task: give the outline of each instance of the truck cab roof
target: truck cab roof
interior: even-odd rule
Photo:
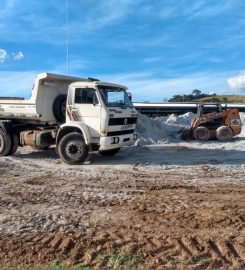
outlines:
[[[89,86],[93,87],[98,86],[104,86],[108,87],[121,88],[127,90],[127,87],[121,85],[104,82],[98,81],[85,81],[87,82],[81,81],[77,81],[70,84],[70,85],[74,87],[78,87]]]
[[[58,81],[61,82],[63,82],[71,84],[73,86],[81,87],[85,85],[87,85],[85,86],[91,85],[91,87],[98,86],[96,85],[101,85],[111,87],[115,87],[122,88],[126,90],[127,90],[127,87],[118,84],[114,84],[105,82],[101,82],[100,80],[93,78],[86,78],[76,77],[64,75],[55,74],[51,73],[42,73],[37,75],[37,80],[38,80],[44,83],[54,83]]]

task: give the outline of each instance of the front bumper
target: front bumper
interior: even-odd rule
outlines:
[[[131,133],[133,134],[128,134],[116,136],[102,137],[100,139],[100,149],[98,150],[108,150],[118,148],[125,146],[129,146],[134,144],[138,138],[138,134],[136,133]]]

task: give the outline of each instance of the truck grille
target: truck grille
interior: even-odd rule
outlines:
[[[108,131],[107,136],[116,136],[130,134],[134,133],[134,129],[130,130],[128,130],[118,131],[109,132]]]
[[[123,125],[132,124],[136,124],[137,120],[137,117],[132,118],[132,117],[130,118],[110,118],[109,121],[109,126]]]

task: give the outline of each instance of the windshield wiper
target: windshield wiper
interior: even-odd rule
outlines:
[[[115,102],[113,103],[109,103],[105,104],[109,107],[112,106],[112,107],[116,107],[127,108],[128,106],[128,105],[124,103],[119,103]]]

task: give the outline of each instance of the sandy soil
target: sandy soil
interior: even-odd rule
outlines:
[[[214,143],[170,143],[159,145],[125,148],[114,157],[104,157],[93,153],[86,165],[75,167],[62,164],[57,158],[54,150],[42,152],[24,148],[20,150],[12,157],[0,158],[0,269],[7,265],[23,268],[29,265],[43,265],[59,261],[71,264],[83,263],[97,269],[111,269],[109,261],[101,261],[101,255],[115,253],[137,255],[137,264],[131,269],[245,269],[245,167],[244,163],[245,153],[241,146],[245,140],[241,138],[227,144]]]

